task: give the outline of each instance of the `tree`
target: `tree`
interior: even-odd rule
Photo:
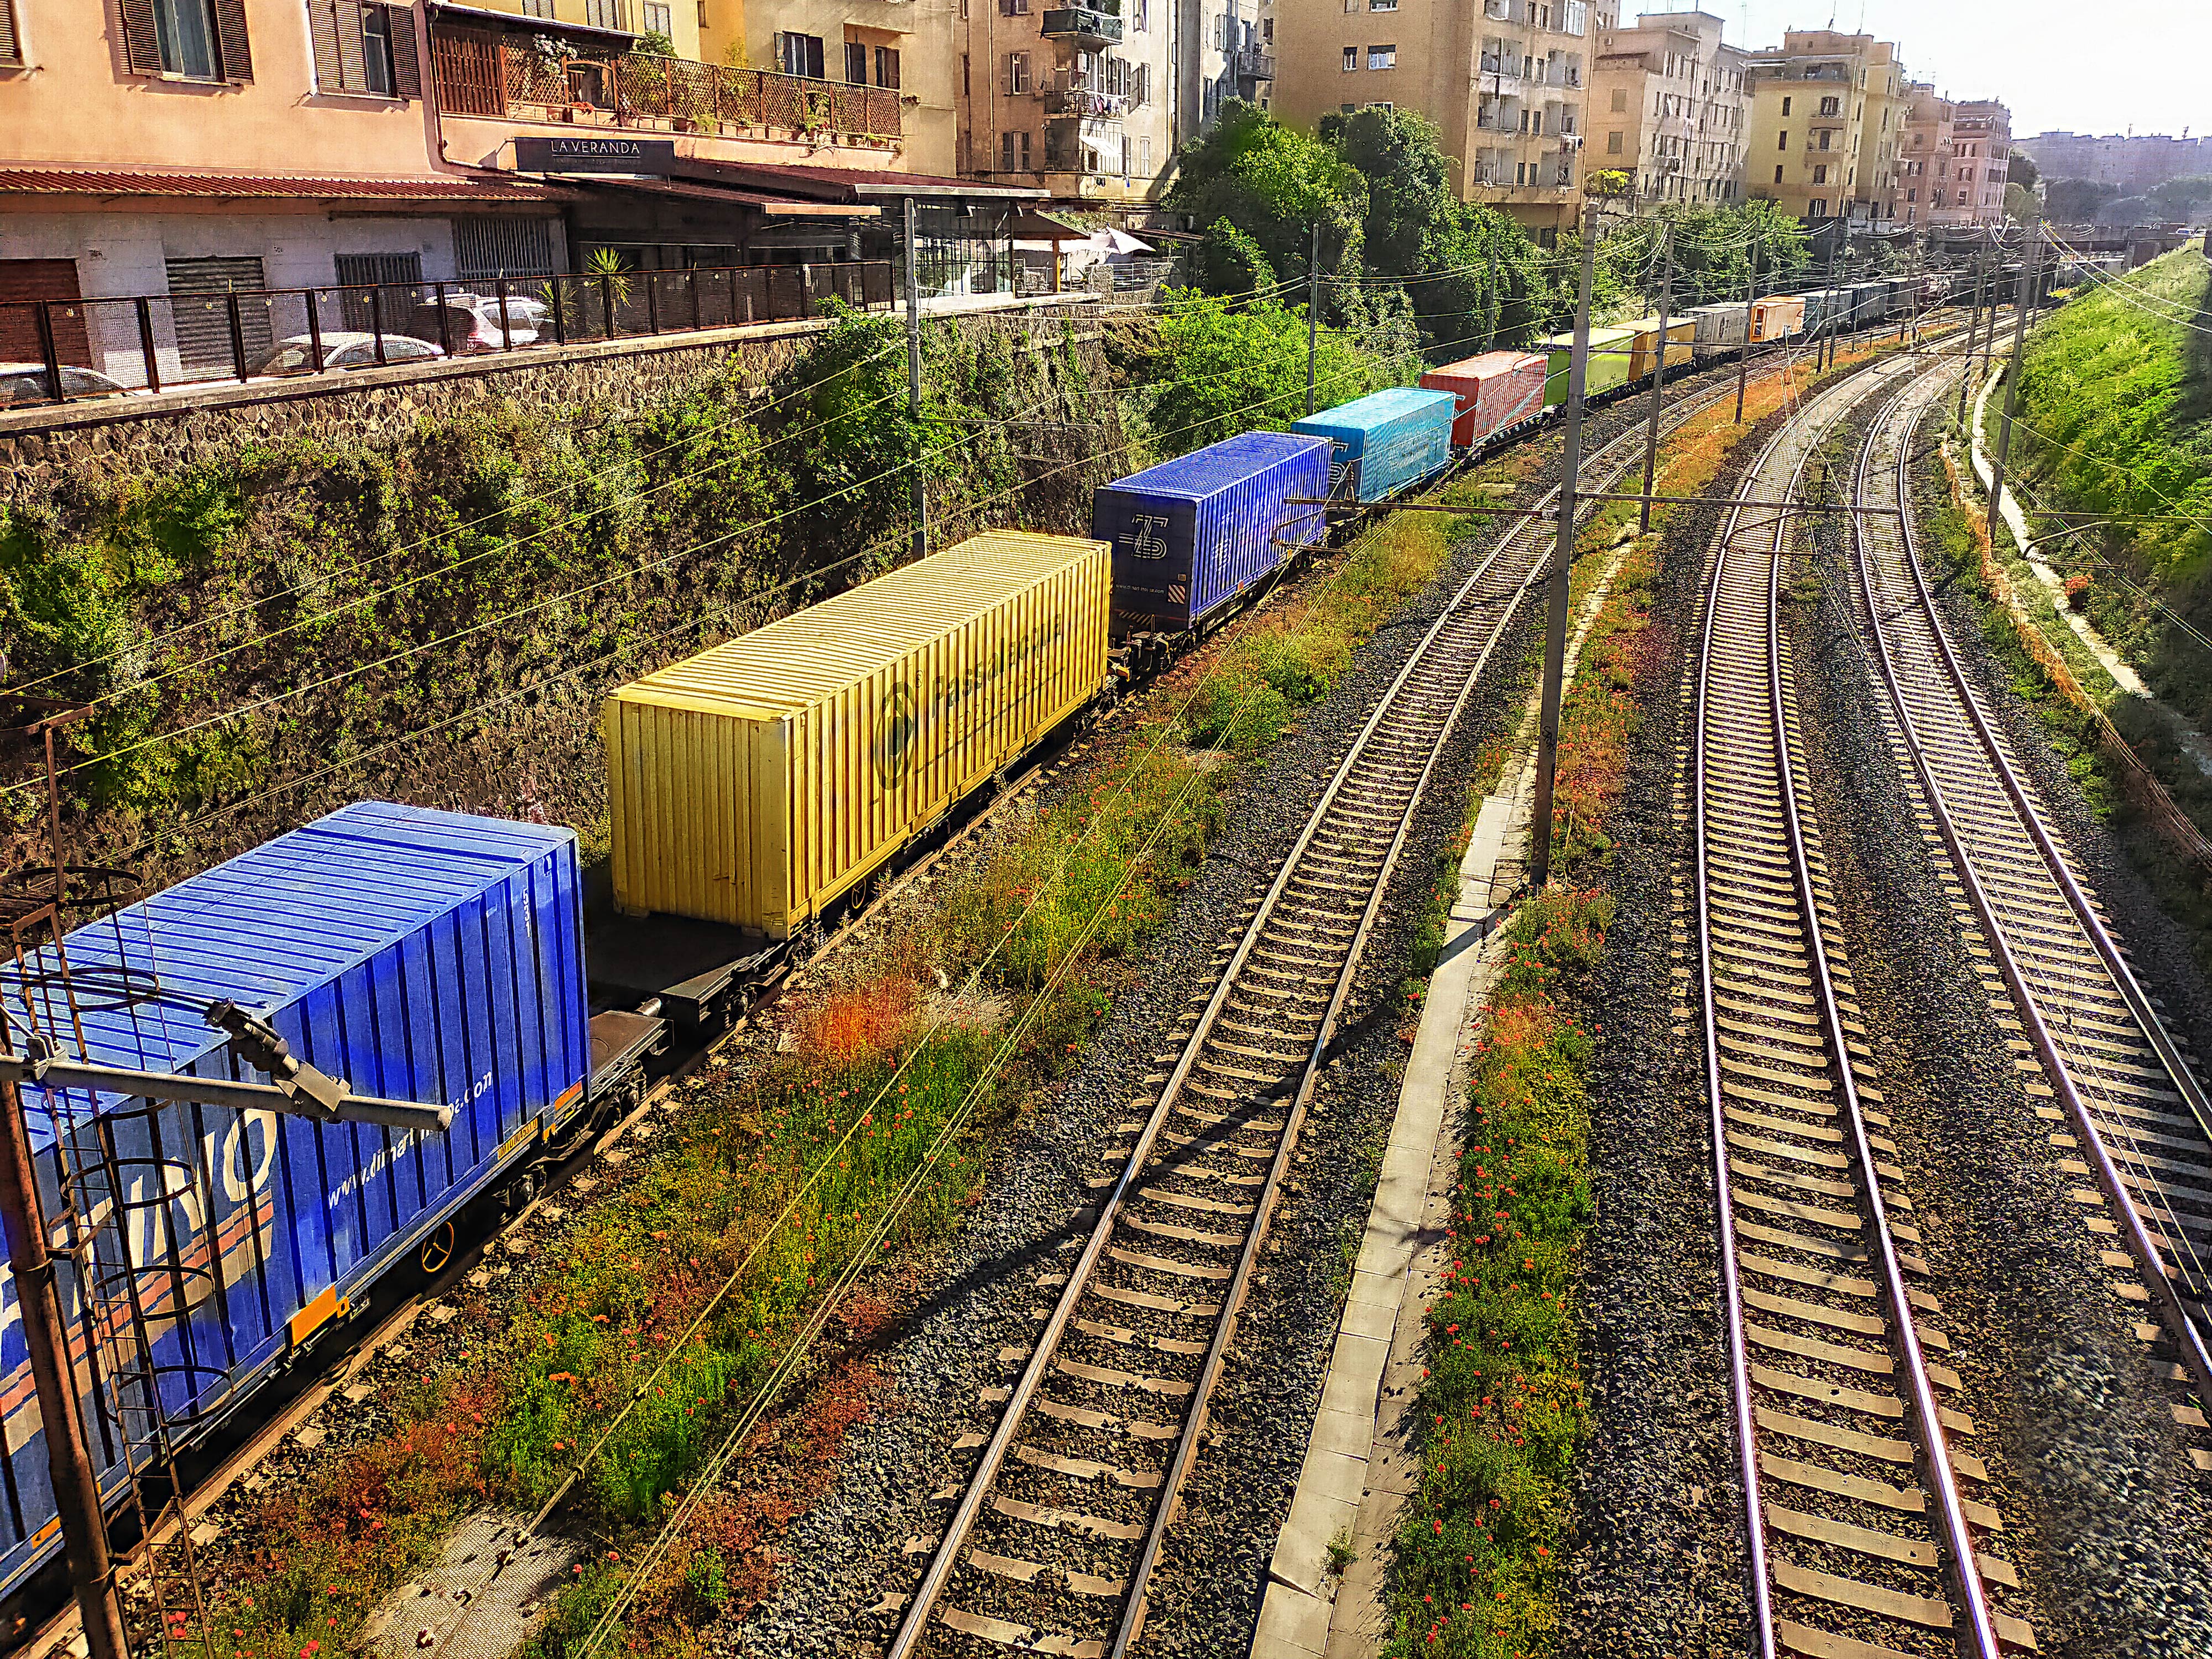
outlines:
[[[1661,208],[1661,219],[1674,225],[1677,307],[1741,301],[1750,276],[1752,250],[1757,248],[1761,283],[1765,285],[1802,268],[1811,258],[1802,224],[1771,202],[1753,200],[1735,207],[1718,208],[1700,203],[1670,203]]]
[[[2155,222],[2160,216],[2156,205],[2148,196],[2134,196],[2109,200],[2096,210],[2094,223],[2118,228],[2129,228]]]
[[[2145,193],[2159,210],[2160,217],[2173,220],[2186,220],[2195,214],[2200,204],[2212,199],[2212,176],[2197,175],[2167,179],[2152,187]]]
[[[2045,216],[2055,223],[2080,224],[2091,222],[2100,207],[2120,196],[2120,187],[2092,180],[2075,179],[2059,179],[2050,181],[2045,189]]]
[[[2015,182],[2008,182],[2005,186],[2003,208],[2007,217],[2019,222],[2025,223],[2039,213],[2041,204],[2038,194],[2032,187]]]
[[[1312,227],[1321,225],[1324,271],[1356,258],[1359,225],[1365,209],[1366,181],[1328,144],[1281,124],[1255,106],[1231,100],[1211,130],[1186,143],[1177,155],[1175,182],[1165,199],[1166,206],[1193,214],[1197,222],[1211,228],[1225,225],[1247,237],[1274,276],[1304,277],[1309,263]],[[1223,263],[1216,258],[1230,252],[1225,232],[1209,256],[1200,260],[1202,283],[1211,273],[1241,280],[1246,249]]]
[[[1160,386],[1146,416],[1159,453],[1173,456],[1249,430],[1280,430],[1305,413],[1308,331],[1303,315],[1269,300],[1237,307],[1217,296],[1183,294],[1170,299],[1159,326],[1158,368],[1150,378]],[[1325,408],[1400,380],[1401,365],[1380,363],[1335,329],[1322,329],[1316,340],[1315,369],[1318,403]]]
[[[1199,285],[1205,293],[1226,296],[1256,295],[1273,289],[1276,279],[1272,265],[1256,240],[1225,217],[1217,218],[1208,228],[1194,255]]]
[[[2015,149],[2009,156],[2007,176],[2008,183],[2033,189],[2041,179],[2039,167],[2027,154]]]

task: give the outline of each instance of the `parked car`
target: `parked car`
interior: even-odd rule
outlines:
[[[0,408],[42,404],[51,400],[45,366],[37,362],[0,362]],[[63,393],[67,399],[96,398],[124,394],[131,390],[102,373],[78,366],[62,365]]]
[[[366,332],[332,331],[322,333],[323,367],[326,369],[357,369],[378,367],[375,335]],[[252,375],[283,377],[314,374],[313,337],[302,333],[282,340],[252,368]],[[442,357],[447,354],[434,343],[402,334],[386,333],[383,337],[385,363],[388,366]]]
[[[456,355],[501,350],[510,343],[517,347],[536,343],[549,308],[544,301],[512,293],[507,298],[504,330],[498,296],[455,291],[444,295],[445,334]],[[408,316],[404,328],[409,334],[433,341],[441,338],[440,303],[435,298],[417,304]]]

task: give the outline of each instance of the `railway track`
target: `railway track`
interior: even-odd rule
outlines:
[[[1999,1514],[1972,1491],[1986,1480],[1959,1377],[1936,1358],[1948,1346],[1918,1237],[1840,938],[1798,737],[1790,658],[1778,612],[1791,546],[1791,514],[1744,503],[1791,500],[1820,439],[1852,409],[1917,366],[1904,363],[1825,392],[1766,447],[1740,488],[1710,568],[1689,769],[1698,987],[1717,1189],[1720,1253],[1757,1650],[1834,1659],[1968,1654],[1984,1659],[2035,1643],[2027,1623],[2003,1609],[2021,1587],[2001,1553]]]
[[[931,1559],[915,1591],[883,1604],[902,1613],[889,1656],[1014,1650],[1080,1659],[1121,1659],[1142,1630],[1146,1592],[1184,1481],[1206,1438],[1207,1411],[1313,1090],[1434,763],[1546,560],[1552,535],[1533,514],[1502,536],[1415,650],[1358,736],[1243,933],[1217,953],[1217,979],[1157,1063],[1109,1160],[1095,1219],[1068,1268],[1040,1278],[1039,1291],[1058,1292],[1032,1346],[1001,1356],[1021,1368],[992,1431],[955,1443],[977,1454],[943,1534],[908,1543]],[[1632,429],[1593,454],[1586,473],[1608,489],[1640,459],[1641,430]],[[1670,426],[1733,394],[1733,385],[1715,385],[1669,411]]]
[[[2176,1418],[2197,1439],[2190,1454],[2198,1471],[2212,1471],[2203,1404],[2212,1397],[2204,1301],[2212,1277],[2212,1109],[2181,1041],[2168,1032],[2090,890],[2046,823],[2045,807],[1961,668],[1921,567],[1911,518],[1907,462],[1927,412],[1948,390],[1948,370],[1907,386],[1883,407],[1860,452],[1855,485],[1858,503],[1889,511],[1854,516],[1855,613],[1883,684],[1893,746],[1918,789],[1925,832],[1940,842],[1959,922],[2015,1057],[2092,1231],[2100,1235],[2116,1293],[2160,1318],[2137,1321],[2137,1334],[2156,1344]]]

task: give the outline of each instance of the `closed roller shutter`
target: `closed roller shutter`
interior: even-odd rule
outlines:
[[[34,312],[16,301],[75,301],[80,297],[76,262],[69,259],[0,259],[0,362],[40,362],[43,359]],[[62,362],[93,368],[82,310],[74,305],[57,305],[51,313],[57,352]]]
[[[462,280],[471,281],[550,274],[556,270],[552,222],[544,219],[482,215],[460,217],[453,222],[458,274]]]
[[[386,334],[404,333],[413,307],[425,295],[419,251],[394,253],[344,254],[335,256],[336,275],[344,289],[341,303],[345,329],[369,332],[378,316],[365,285],[375,285],[382,326]]]
[[[241,332],[249,368],[274,344],[266,309],[258,296],[265,283],[259,257],[218,257],[167,260],[174,330],[185,378],[223,377],[234,372],[228,307],[220,296],[234,292],[255,295],[240,307]]]

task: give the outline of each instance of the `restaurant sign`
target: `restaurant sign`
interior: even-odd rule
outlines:
[[[665,174],[672,170],[676,159],[674,140],[590,137],[515,137],[517,171],[556,173]]]

